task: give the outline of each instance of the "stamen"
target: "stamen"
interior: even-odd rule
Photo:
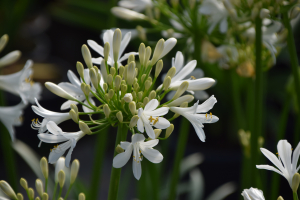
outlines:
[[[195,80],[196,78],[193,76],[191,76],[191,79]]]
[[[159,121],[159,117],[157,117],[154,121],[153,125],[154,125]]]
[[[150,123],[154,120],[155,120],[151,115],[148,120],[150,121]]]

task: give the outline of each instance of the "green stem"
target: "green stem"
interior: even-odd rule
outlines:
[[[61,196],[63,187],[60,187],[59,194],[58,193],[58,198],[62,197]]]
[[[185,149],[187,142],[190,126],[190,124],[188,120],[184,118],[182,118],[179,134],[179,136],[176,150],[175,159],[173,166],[173,169],[171,177],[170,187],[168,199],[171,200],[172,200],[176,199],[176,195],[177,187],[179,180],[180,164],[182,159],[184,155]]]
[[[54,190],[52,200],[54,200],[56,195],[57,187],[58,183],[56,181],[54,188]]]
[[[48,183],[48,178],[46,178],[45,183],[45,193],[47,193]]]
[[[299,200],[298,196],[296,192],[293,192],[293,200]]]
[[[73,185],[74,184],[70,184],[70,185],[66,194],[64,200],[67,200],[67,198],[70,192]]]
[[[109,189],[108,200],[116,200],[118,195],[118,191],[120,179],[121,171],[122,168],[114,168],[113,166],[111,173],[110,184]],[[125,140],[127,135],[128,130],[125,124],[119,123],[117,135],[116,140],[115,147],[123,140]],[[118,152],[114,151],[114,157],[118,154],[116,153]]]
[[[94,162],[92,172],[92,177],[89,194],[89,199],[93,199],[93,198],[97,199],[98,196],[99,186],[101,178],[101,172],[104,159],[104,156],[107,145],[107,140],[108,128],[106,128],[101,133],[97,135],[96,146],[94,152]]]
[[[263,98],[263,81],[262,60],[262,28],[261,30],[262,25],[262,21],[258,16],[255,21],[256,39],[255,44],[256,66],[256,70],[255,89],[254,110],[255,115],[254,118],[253,122],[254,122],[253,126],[254,126],[251,133],[251,168],[252,186],[258,187],[257,186],[257,181],[258,183],[256,165],[259,159],[258,142],[258,138],[261,134],[262,130],[262,112],[263,106],[262,108]]]

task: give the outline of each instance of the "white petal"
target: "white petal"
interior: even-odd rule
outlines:
[[[103,57],[100,57],[96,58],[92,58],[92,63],[96,64],[101,65],[101,63],[103,59]]]
[[[143,146],[140,147],[141,151],[145,158],[147,158],[150,162],[155,163],[159,163],[163,160],[163,156],[158,150],[150,148],[146,148]]]
[[[299,142],[293,153],[292,164],[292,171],[295,171],[296,170],[299,157],[300,153],[300,142]]]
[[[210,96],[206,93],[208,92],[202,91],[194,91],[196,92],[192,91],[188,91],[188,92],[192,92],[195,94],[193,94],[195,98],[195,99],[200,100],[204,100],[208,98]]]
[[[52,164],[56,162],[65,152],[67,149],[71,147],[71,143],[73,142],[70,141],[68,141],[60,145],[55,149],[57,150],[52,150],[49,155],[49,163]]]
[[[80,81],[74,73],[73,71],[69,70],[68,71],[67,75],[70,82],[75,86],[79,88],[81,87],[81,82]]]
[[[134,144],[138,142],[142,142],[141,141],[143,142],[145,139],[144,135],[142,134],[134,134],[132,137],[132,144]]]
[[[153,139],[155,140],[150,140],[146,142],[140,142],[140,146],[142,146],[146,148],[151,148],[157,145],[159,141],[158,139]]]
[[[217,101],[215,97],[214,96],[213,94],[211,97],[204,102],[202,104],[198,105],[197,109],[197,113],[205,113],[212,109],[214,105]]]
[[[202,78],[204,75],[204,73],[202,69],[197,68],[195,69],[190,73],[188,77],[186,77],[187,79],[191,77],[192,76],[193,76],[197,79]]]
[[[169,109],[168,107],[162,107],[153,111],[144,111],[144,114],[151,116],[162,116],[168,113]],[[148,102],[147,106],[149,104]]]
[[[169,127],[170,125],[170,123],[167,119],[160,117],[159,116],[158,121],[154,126],[159,129],[165,129]]]
[[[220,26],[220,31],[221,33],[225,33],[227,31],[228,25],[227,18],[225,18],[221,21]]]
[[[151,125],[149,124],[143,124],[145,125],[145,129],[147,134],[151,139],[155,139],[155,134],[153,129]]]
[[[61,135],[62,131],[62,129],[57,126],[55,122],[51,121],[50,120],[47,124],[47,128],[52,134],[57,135]]]
[[[281,162],[279,160],[273,153],[266,149],[262,148],[260,148],[261,152],[277,167],[283,174],[284,172],[285,174],[286,170],[283,166]]]
[[[69,169],[71,158],[71,156],[74,148],[76,144],[76,141],[74,140],[73,139],[71,147],[68,152],[66,157],[65,162],[66,167],[68,167]],[[75,145],[74,143],[75,141]]]
[[[121,149],[122,147],[125,151],[131,144],[131,143],[126,141],[124,142],[122,142],[120,143]]]
[[[86,113],[93,112],[95,111],[91,109],[90,109],[83,105],[82,107],[84,112]],[[90,96],[89,99],[92,105],[95,105],[95,102]],[[86,99],[84,102],[84,104],[89,105],[89,104]]]
[[[137,124],[137,128],[142,134],[144,131],[144,126],[142,121],[141,118],[139,118]]]
[[[184,61],[184,57],[182,53],[183,52],[178,51],[176,54],[175,59],[172,59],[172,67],[175,67],[176,69],[176,73],[178,73],[181,69],[183,67]]]
[[[195,68],[197,64],[197,61],[195,60],[193,60],[191,61],[183,67],[183,69],[177,74],[172,78],[172,82],[179,81],[183,79],[188,75],[193,72],[193,71]]]
[[[138,162],[137,164],[137,162],[133,160],[132,166],[133,170],[134,177],[138,180],[140,179],[142,173],[141,162]]]
[[[67,101],[62,104],[60,109],[63,110],[69,109],[71,104],[73,104],[77,105],[78,103],[79,102],[69,100]]]
[[[205,142],[206,137],[203,128],[202,130],[203,125],[200,123],[191,122],[196,132],[196,133],[201,141],[204,142]]]
[[[148,102],[144,109],[144,113],[146,111],[152,111],[156,109],[158,107],[159,103],[157,99],[153,99],[149,102]]]
[[[68,140],[68,139],[61,135],[54,135],[46,133],[40,133],[39,135],[38,133],[38,138],[42,141],[46,143],[58,143],[63,142],[67,140]]]
[[[279,171],[279,170],[272,166],[266,165],[256,165],[256,168],[260,169],[264,169],[273,171],[283,176],[284,176],[282,172]]]
[[[124,36],[121,42],[120,48],[119,51],[119,59],[121,54],[122,55],[129,42],[131,38],[131,32],[127,32]]]
[[[166,42],[165,40],[163,52],[161,54],[159,58],[159,59],[163,57],[172,50],[175,45],[176,45],[177,41],[175,38],[169,38]]]
[[[103,47],[99,45],[99,44],[92,40],[87,40],[88,45],[94,50],[101,55],[104,56],[104,51]]]
[[[280,156],[281,161],[282,161],[285,168],[289,172],[291,169],[291,158],[292,152],[291,148],[292,150],[291,144],[286,141],[288,140],[280,140],[278,143],[277,147],[279,156]]]
[[[138,55],[138,52],[131,52],[124,54],[119,60],[119,62],[124,62],[122,61],[127,60],[130,55]]]
[[[120,168],[122,167],[127,163],[131,156],[133,149],[132,145],[130,145],[125,151],[125,152],[119,154],[114,157],[113,162],[113,167],[116,168]]]

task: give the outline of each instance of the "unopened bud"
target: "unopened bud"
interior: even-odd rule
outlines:
[[[164,90],[168,90],[169,87],[171,83],[171,77],[170,76],[166,76],[163,82],[163,88]]]
[[[133,99],[133,97],[131,93],[126,93],[123,98],[126,103],[130,103]]]
[[[59,197],[58,200],[65,200],[61,197]]]
[[[144,62],[146,49],[144,43],[141,43],[139,47],[139,60],[141,64],[142,66]]]
[[[165,43],[164,39],[160,39],[156,45],[153,55],[151,62],[151,66],[153,66],[157,61],[160,57],[160,56],[162,53],[164,49],[164,43]]]
[[[138,102],[137,105],[137,109],[144,107],[144,104],[142,102]]]
[[[112,89],[110,89],[108,93],[109,100],[110,99],[112,99],[114,95],[114,90]]]
[[[284,200],[283,197],[279,196],[277,200]]]
[[[141,41],[146,41],[147,40],[146,31],[142,26],[137,26],[136,29],[138,33],[138,36]]]
[[[69,114],[72,120],[76,123],[78,123],[79,117],[77,113],[72,109],[69,111]]]
[[[138,74],[138,68],[135,68],[135,72],[134,75],[136,81],[138,79],[136,78]],[[134,80],[134,82],[135,82],[135,81]]]
[[[131,128],[135,127],[139,118],[138,115],[136,115],[132,117],[129,125],[129,128]]]
[[[27,192],[28,188],[28,184],[26,180],[27,179],[21,178],[20,180],[20,184]]]
[[[133,87],[134,85],[134,90],[136,91],[140,90],[138,89],[140,88],[138,83],[134,83]]]
[[[127,90],[127,85],[121,85],[121,96],[124,96],[126,94]]]
[[[84,193],[80,193],[78,199],[79,200],[85,200],[86,198]]]
[[[45,192],[42,196],[42,200],[48,200],[49,198],[48,194],[46,193]]]
[[[162,131],[161,129],[154,129],[155,137],[156,138],[158,138],[160,135]]]
[[[36,197],[35,200],[40,200],[40,197]]]
[[[295,173],[292,179],[292,186],[291,186],[294,193],[298,193],[297,192],[299,186],[300,180],[300,174],[299,173]]]
[[[260,10],[260,18],[262,19],[270,17],[270,11],[268,9],[264,9],[264,8]]]
[[[179,106],[183,108],[189,107],[188,106],[188,102],[184,102]]]
[[[92,68],[93,67],[91,54],[87,46],[84,44],[81,49],[83,57],[85,62],[88,67],[88,68]]]
[[[119,57],[119,52],[122,38],[122,34],[120,29],[117,28],[114,32],[113,37],[113,53],[114,61],[117,62]]]
[[[132,54],[128,57],[127,64],[128,64],[133,61],[135,62],[135,58],[134,54]]]
[[[134,61],[133,61],[129,63],[127,71],[127,79],[126,81],[129,86],[131,86],[133,84],[135,76],[134,77],[135,73],[135,67],[136,65]]]
[[[44,156],[40,161],[40,167],[43,175],[45,179],[48,179],[48,162],[46,158]]]
[[[293,8],[291,12],[290,17],[292,19],[296,18],[300,12],[300,8],[297,6]]]
[[[133,101],[132,100],[129,104],[129,109],[132,115],[135,115],[136,113],[136,103]]]
[[[70,184],[72,185],[75,181],[77,177],[80,165],[79,161],[76,159],[72,162],[71,168],[70,179]]]
[[[152,90],[149,95],[149,99],[150,101],[156,97],[156,92],[153,90]]]
[[[60,188],[63,188],[65,181],[65,172],[62,170],[60,170],[58,174],[58,182],[60,186]]]
[[[106,65],[104,60],[102,60],[100,67],[102,76],[105,83],[106,82],[107,82],[108,75]]]
[[[139,91],[141,92],[138,92],[138,101],[141,101],[143,96],[143,91]]]
[[[30,199],[34,199],[34,190],[31,188],[29,188],[28,191],[28,195]]]
[[[37,179],[35,183],[37,194],[38,192],[39,196],[42,196],[44,192],[43,189],[43,184],[41,180],[39,179]]]
[[[119,154],[119,153],[123,153],[124,151],[124,149],[118,144],[116,148],[115,147],[115,151]]]
[[[91,89],[90,85],[86,84],[85,83],[84,91],[83,91],[86,96],[89,96],[89,94],[91,90]]]
[[[135,101],[136,99],[136,92],[134,90],[132,93],[133,100]]]
[[[174,100],[180,97],[187,89],[189,85],[190,84],[186,81],[185,81],[182,83],[181,84],[173,97],[172,100]]]
[[[123,77],[126,82],[127,80],[127,76],[128,66],[127,64],[124,68],[124,70]]]
[[[166,75],[166,77],[169,76],[172,78],[173,78],[176,72],[176,68],[175,67],[171,67],[173,68],[170,68]]]
[[[17,199],[17,197],[14,191],[11,187],[6,181],[2,180],[1,182],[0,180],[0,188],[9,198],[13,199]]]
[[[145,85],[145,89],[146,91],[149,90],[152,84],[152,82],[148,80],[146,80]]]
[[[69,100],[76,101],[78,100],[72,96],[63,89],[57,85],[51,82],[46,82],[45,84],[46,88],[56,95]]]
[[[146,49],[145,57],[144,62],[143,64],[146,69],[148,66],[148,62],[150,58],[152,50],[150,49],[152,48],[148,46]]]
[[[120,111],[118,112],[117,112],[116,116],[120,123],[121,122],[122,124],[123,120],[123,116],[121,111]]]
[[[125,68],[124,66],[120,66],[119,69],[119,73],[120,77],[123,77],[124,72]]]
[[[156,65],[155,74],[155,78],[157,78],[161,72],[163,67],[163,61],[161,60],[159,60]]]
[[[165,138],[168,138],[170,136],[174,129],[174,125],[172,124],[170,124],[170,125],[166,130]]]
[[[90,78],[93,85],[96,90],[98,89],[99,81],[98,83],[98,78],[96,72],[94,68],[91,68],[89,71]]]
[[[90,129],[86,123],[82,121],[79,121],[79,127],[82,132],[89,135],[92,133]]]
[[[113,82],[113,78],[111,74],[110,73],[107,77],[107,82],[109,86],[111,86]]]
[[[113,77],[115,75],[116,71],[117,70],[113,67],[111,67],[110,69],[110,73]]]
[[[103,89],[106,94],[108,87],[107,83],[104,83],[103,85]]]
[[[255,6],[252,10],[251,14],[251,18],[254,19],[256,18],[259,12],[259,9],[256,7]]]
[[[107,119],[108,117],[109,119],[109,116],[111,112],[111,111],[108,105],[106,103],[103,107],[103,111]]]
[[[121,84],[122,79],[120,75],[117,75],[115,78],[115,86],[117,93],[119,91]]]
[[[77,71],[81,78],[84,79],[84,68],[81,62],[77,62],[76,65]]]
[[[149,101],[149,98],[147,97],[145,97],[143,101],[143,104],[146,106]]]
[[[8,35],[6,34],[4,34],[0,39],[0,52],[3,50],[7,43],[9,39]]]
[[[24,198],[22,194],[20,193],[18,193],[17,196],[17,200],[23,200]]]
[[[144,74],[141,76],[141,80],[143,83],[146,77],[146,74]]]
[[[107,41],[104,45],[104,61],[107,62],[109,55],[110,49],[110,45]]]

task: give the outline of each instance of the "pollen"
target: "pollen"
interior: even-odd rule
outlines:
[[[193,76],[191,76],[191,79],[195,80],[196,78]]]
[[[154,125],[159,121],[159,117],[157,117],[154,121],[153,125]]]
[[[151,115],[148,120],[151,122],[155,120]]]

